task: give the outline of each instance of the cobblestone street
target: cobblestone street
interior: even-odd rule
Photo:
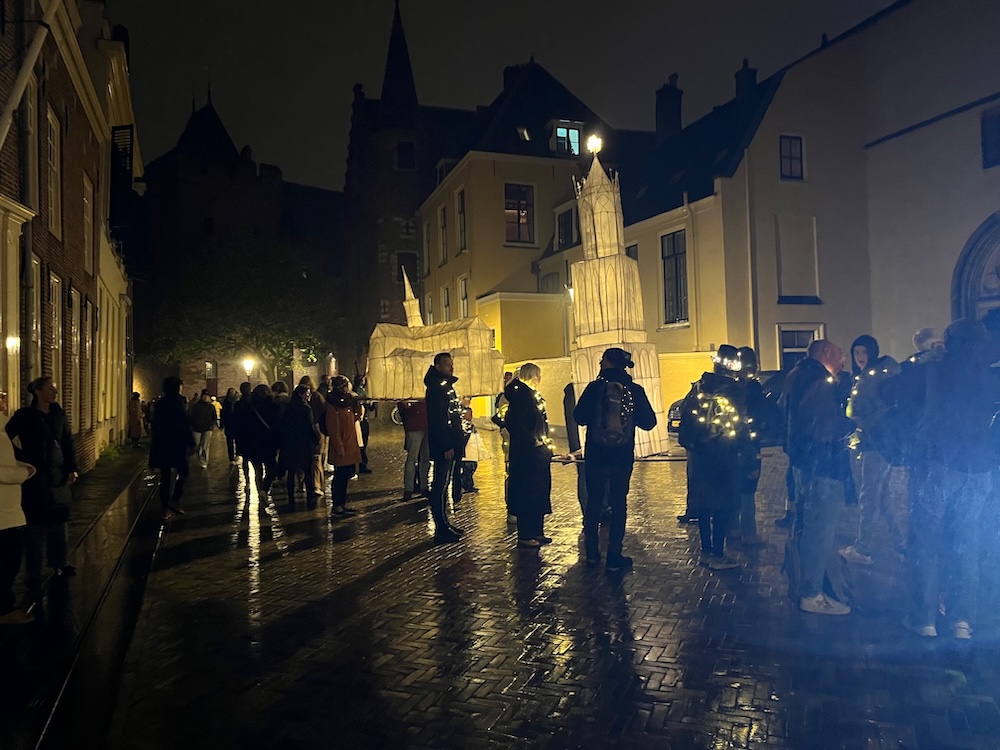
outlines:
[[[195,469],[185,497],[187,514],[164,527],[122,682],[109,745],[118,748],[361,748],[594,747],[983,748],[1000,748],[1000,663],[991,629],[980,626],[973,642],[919,638],[901,629],[902,563],[886,556],[869,569],[852,569],[857,606],[850,617],[828,618],[800,613],[790,602],[781,569],[787,533],[772,524],[783,511],[785,462],[780,451],[768,451],[758,501],[758,518],[769,545],[745,551],[733,545],[740,569],[715,573],[697,564],[697,528],[676,523],[684,502],[684,462],[641,462],[633,474],[625,552],[635,557],[635,572],[618,578],[584,566],[575,467],[553,465],[553,507],[545,529],[556,541],[539,551],[516,549],[514,530],[506,525],[499,446],[495,433],[483,434],[494,453],[475,474],[480,493],[464,495],[455,522],[467,530],[463,542],[434,547],[425,503],[401,501],[402,432],[380,427],[372,436],[372,474],[351,482],[349,500],[360,513],[350,520],[330,520],[327,506],[286,512],[284,496],[260,499],[227,464],[219,435],[209,471]],[[852,510],[845,511],[839,542],[851,542]]]

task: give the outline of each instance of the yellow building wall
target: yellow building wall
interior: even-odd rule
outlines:
[[[712,369],[712,352],[692,352],[690,353],[659,353],[659,360],[663,405],[666,410],[675,401],[684,398],[691,388],[691,384],[699,379],[704,372]]]

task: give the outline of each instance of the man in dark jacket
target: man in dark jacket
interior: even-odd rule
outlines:
[[[606,570],[613,573],[631,569],[632,559],[622,555],[627,509],[626,502],[634,460],[636,428],[651,430],[656,426],[656,416],[642,387],[635,383],[625,369],[635,367],[631,355],[621,348],[609,348],[604,353],[600,362],[601,371],[596,379],[586,387],[573,412],[576,423],[587,427],[585,450],[586,464],[585,470],[588,500],[584,523],[587,563],[594,566],[600,562],[598,531],[603,498],[606,494],[611,513]]]
[[[787,429],[786,451],[795,476],[796,494],[800,510],[800,521],[796,529],[797,544],[792,546],[797,552],[800,570],[797,595],[800,609],[815,614],[845,615],[850,613],[850,606],[823,593],[824,573],[834,544],[836,527],[844,500],[844,482],[850,471],[846,440],[855,429],[855,423],[846,417],[841,403],[839,374],[843,366],[843,354],[840,348],[828,340],[820,339],[810,345],[807,357],[798,363],[787,378],[784,395]]]
[[[197,447],[197,451],[201,468],[206,469],[209,463],[212,434],[215,428],[216,418],[215,408],[211,401],[210,395],[207,389],[202,389],[199,398],[190,405],[188,414],[191,428]]]
[[[916,606],[906,619],[907,627],[922,636],[937,636],[936,622],[940,604],[944,602],[954,638],[969,639],[977,613],[980,572],[981,530],[991,487],[991,472],[997,465],[997,449],[991,426],[998,399],[996,380],[988,365],[993,356],[985,326],[974,319],[958,319],[945,330],[945,352],[941,357],[910,368],[884,384],[881,392],[891,402],[913,414],[914,434],[914,468],[923,467],[910,478],[915,485],[910,523],[912,544],[908,551]]]
[[[233,388],[229,388],[226,395],[223,400],[222,405],[220,421],[220,425],[225,434],[228,456],[231,465],[237,465],[236,454],[237,456],[236,437],[237,431],[235,415],[235,407],[238,402],[238,398],[237,391]]]
[[[453,359],[448,351],[435,355],[434,363],[425,375],[427,420],[430,457],[434,465],[434,474],[429,499],[430,508],[435,524],[435,543],[458,542],[463,532],[449,523],[444,493],[450,488],[454,499],[456,483],[455,470],[463,458],[466,439],[462,424],[462,406],[453,385],[458,380],[453,374]]]
[[[188,475],[188,457],[195,449],[195,442],[180,393],[182,381],[173,375],[163,380],[164,395],[157,403],[153,423],[153,434],[151,444],[149,466],[160,470],[160,498],[165,520],[171,520],[175,513],[183,514],[180,503],[184,483]],[[171,494],[172,469],[177,470],[177,481]]]

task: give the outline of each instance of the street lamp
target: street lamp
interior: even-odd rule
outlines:
[[[251,374],[254,368],[255,363],[253,359],[248,358],[243,360],[242,364],[246,375],[247,381],[249,384]]]

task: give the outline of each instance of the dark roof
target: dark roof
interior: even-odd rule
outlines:
[[[626,225],[638,222],[682,205],[685,192],[691,202],[714,194],[714,179],[732,177],[741,163],[743,155],[753,138],[782,80],[783,73],[779,72],[755,86],[749,94],[720,106],[667,139],[660,145],[651,149],[641,147],[641,142],[621,155],[615,165],[620,173],[624,217]]]
[[[532,59],[527,64],[508,67],[504,72],[505,88],[496,99],[479,113],[479,129],[471,149],[488,152],[553,157],[550,144],[551,130],[548,126],[554,120],[578,121],[584,124],[585,131],[609,129],[605,122],[544,68]],[[519,132],[523,127],[531,140],[525,140]]]
[[[381,94],[380,123],[383,127],[406,127],[410,125],[418,102],[413,74],[398,4],[397,1],[395,9]]]
[[[209,98],[208,104],[192,113],[173,151],[183,154],[200,161],[219,162],[229,164],[238,162],[240,158],[239,153]]]

